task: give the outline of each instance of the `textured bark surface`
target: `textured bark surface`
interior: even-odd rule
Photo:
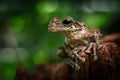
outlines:
[[[86,68],[86,70],[88,74],[88,80],[120,80],[120,34],[111,34],[113,35],[108,35],[103,38],[102,37],[103,46],[99,49],[97,53],[98,57],[98,60],[94,62],[93,62],[92,58],[93,60],[92,56],[89,56],[89,59],[87,58],[88,59],[85,66]]]
[[[78,71],[73,70],[66,62],[64,62],[56,64],[41,64],[35,67],[37,68],[33,71],[34,72],[28,73],[28,72],[25,68],[21,67],[19,67],[16,71],[16,73],[15,80],[120,80],[120,34],[111,34],[113,35],[108,35],[101,39],[103,43],[103,46],[97,51],[98,59],[97,61],[93,61],[93,56],[88,54],[86,54],[84,55],[86,59],[85,65],[84,63],[82,67],[81,65],[81,69]]]

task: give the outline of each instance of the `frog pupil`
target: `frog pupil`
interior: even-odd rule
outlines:
[[[64,24],[68,25],[74,21],[66,19],[65,19],[64,21],[63,19],[63,24]]]

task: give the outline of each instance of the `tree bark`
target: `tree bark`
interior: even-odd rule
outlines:
[[[74,70],[65,62],[60,63],[56,64],[41,64],[35,67],[37,68],[31,73],[27,73],[29,72],[23,67],[19,67],[16,71],[16,75],[15,80],[120,80],[120,34],[111,34],[106,36],[101,39],[103,43],[102,47],[97,51],[98,59],[97,61],[93,61],[93,56],[92,56],[88,54],[85,55],[86,61],[83,65],[81,69],[77,71]]]

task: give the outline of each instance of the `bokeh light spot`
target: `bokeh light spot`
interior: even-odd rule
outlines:
[[[45,12],[49,13],[54,12],[57,8],[58,6],[56,2],[50,2],[46,1],[48,2],[38,3],[37,6],[37,11],[40,13],[47,13]]]

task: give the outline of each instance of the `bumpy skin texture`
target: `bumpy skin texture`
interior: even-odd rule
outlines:
[[[63,46],[59,48],[57,54],[58,52],[58,56],[62,57],[60,58],[65,58],[70,64],[71,66],[77,70],[81,68],[79,67],[83,65],[81,64],[85,62],[85,60],[84,56],[79,55],[77,54],[81,52],[81,54],[84,53],[89,53],[93,55],[94,55],[94,61],[97,60],[97,51],[96,51],[99,46],[100,48],[100,43],[99,39],[101,36],[101,34],[99,30],[98,29],[94,30],[88,30],[86,24],[81,22],[75,21],[70,17],[66,17],[64,20],[60,20],[60,19],[55,17],[55,18],[52,19],[50,23],[48,29],[50,30],[48,31],[55,32],[59,32],[63,34],[64,36],[65,34],[65,41]]]

